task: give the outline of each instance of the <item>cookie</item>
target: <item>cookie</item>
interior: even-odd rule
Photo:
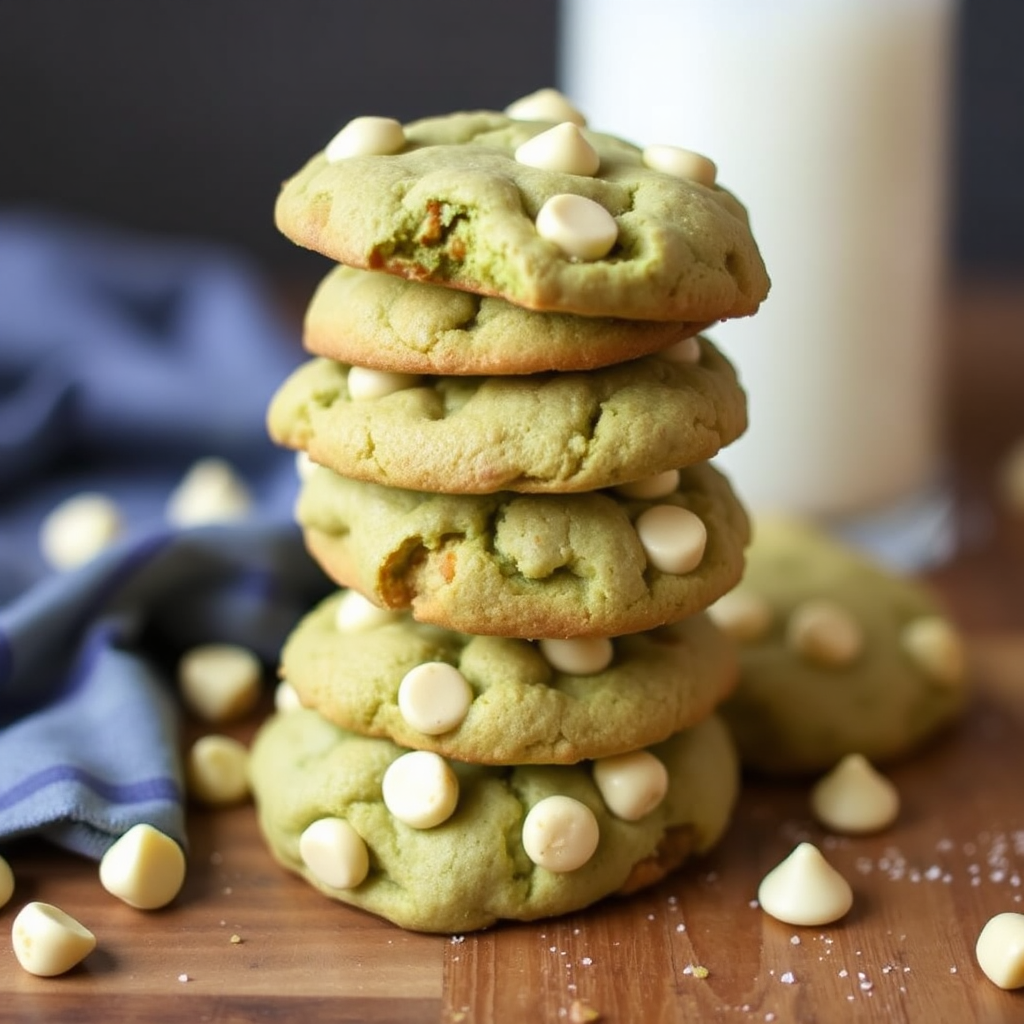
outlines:
[[[609,490],[570,495],[521,495],[505,491],[492,495],[431,494],[350,480],[320,466],[303,482],[296,511],[310,553],[337,583],[356,589],[383,608],[411,608],[415,618],[461,632],[533,638],[616,635],[650,629],[697,613],[736,584],[741,576],[749,521],[725,478],[704,462],[671,475],[670,492],[647,498],[628,498]]]
[[[366,735],[386,737],[403,746],[431,751],[462,761],[487,764],[566,763],[617,754],[654,743],[705,718],[736,682],[732,647],[702,614],[654,631],[601,640],[541,642],[457,633],[414,621],[407,613],[385,613],[369,624],[350,625],[345,618],[346,602],[366,600],[351,592],[330,597],[300,622],[283,647],[281,673],[306,705],[341,727]]]
[[[438,762],[435,755],[416,752],[423,760],[419,777],[409,778],[399,760],[407,752],[386,740],[367,738],[338,729],[313,711],[302,709],[273,717],[255,737],[251,757],[252,782],[261,828],[276,859],[329,897],[380,915],[409,930],[458,934],[487,927],[500,919],[531,920],[578,910],[610,894],[628,892],[655,883],[693,854],[706,852],[726,829],[738,788],[736,758],[727,730],[714,717],[650,749],[642,759],[661,762],[663,798],[634,821],[610,812],[596,781],[595,764],[498,768]],[[429,828],[407,824],[427,786],[422,781],[436,770],[455,793],[454,809],[446,819]],[[553,830],[569,833],[563,858],[543,842],[542,817]]]
[[[896,758],[912,750],[959,715],[966,698],[964,656],[960,637],[925,587],[893,574],[807,523],[779,520],[756,522],[745,577],[738,588],[708,610],[711,617],[738,640],[741,669],[739,685],[720,710],[735,735],[745,765],[771,774],[800,774],[828,770],[846,754],[857,753],[876,763]]]
[[[466,375],[498,375],[587,370],[648,355],[695,334],[706,325],[701,323],[631,320],[553,313],[539,314],[500,299],[338,265],[319,284],[305,313],[304,343],[309,352],[343,362],[382,370],[421,374]]]
[[[533,310],[630,319],[705,322],[755,313],[770,284],[742,205],[725,189],[647,167],[642,149],[611,136],[573,128],[600,163],[595,173],[572,173],[543,166],[547,161],[525,156],[518,148],[553,126],[485,111],[425,119],[405,125],[402,135],[344,156],[336,145],[315,156],[283,186],[274,210],[277,226],[290,240],[347,265],[500,297]]]
[[[687,364],[657,355],[585,373],[556,373],[509,377],[396,377],[320,358],[300,366],[276,393],[268,412],[268,431],[278,444],[307,451],[313,460],[351,478],[407,489],[462,494],[486,494],[505,489],[525,493],[571,493],[610,487],[709,459],[746,429],[745,396],[728,361],[708,341],[692,341],[700,362]]]

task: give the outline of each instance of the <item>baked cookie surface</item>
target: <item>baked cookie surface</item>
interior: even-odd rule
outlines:
[[[338,584],[356,589],[382,607],[411,609],[415,618],[461,632],[531,638],[617,635],[651,629],[696,613],[734,586],[742,574],[749,524],[745,512],[725,478],[703,462],[679,471],[679,482],[672,492],[655,499],[629,499],[612,492],[560,495],[444,495],[405,490],[350,480],[319,466],[302,486],[296,512],[311,554]],[[692,549],[697,561],[683,571],[659,570],[637,531],[646,513],[669,508],[668,519],[681,519],[706,531],[705,543]]]
[[[743,582],[708,613],[738,639],[741,670],[737,689],[719,710],[732,730],[745,765],[772,774],[804,774],[829,769],[846,754],[857,753],[879,762],[905,755],[956,717],[966,701],[964,654],[960,637],[925,587],[895,575],[809,524],[780,520],[756,521]]]
[[[662,802],[638,820],[622,820],[608,810],[592,775],[592,765],[489,768],[449,762],[459,782],[455,813],[433,828],[414,828],[396,819],[382,799],[382,781],[389,766],[405,752],[387,740],[366,738],[338,729],[313,711],[301,709],[273,717],[255,737],[251,755],[252,782],[261,828],[277,861],[332,898],[365,909],[412,931],[459,933],[484,928],[501,919],[532,920],[580,909],[606,896],[654,884],[690,856],[710,849],[727,827],[738,789],[738,768],[728,731],[713,717],[649,750],[667,769],[668,787]],[[523,830],[527,812],[547,797],[567,797],[590,809],[600,835],[592,856],[574,870],[557,871],[536,865],[524,847]],[[342,888],[327,883],[302,855],[301,836],[312,824],[339,818],[359,836],[368,854],[368,874],[357,885]]]
[[[349,387],[350,366],[320,358],[300,366],[277,392],[269,407],[268,430],[278,444],[307,451],[314,461],[348,477],[394,487],[455,494],[485,494],[507,489],[524,493],[572,493],[614,486],[708,459],[741,434],[746,426],[745,396],[728,361],[709,342],[701,340],[700,361],[692,365],[656,355],[586,373],[561,373],[508,377],[419,377],[380,397],[363,398]]]
[[[593,671],[569,672],[546,658],[544,644],[493,636],[470,636],[415,622],[407,613],[394,613],[367,627],[348,628],[338,615],[346,598],[339,594],[327,599],[298,624],[283,648],[281,672],[303,702],[339,726],[365,735],[381,736],[407,747],[430,750],[461,761],[486,764],[567,763],[617,754],[658,742],[706,717],[734,685],[736,665],[732,645],[701,615],[649,632],[617,637],[609,643],[610,663]],[[439,664],[455,669],[458,686],[467,686],[459,720],[438,734],[403,709],[403,701],[424,665],[430,669]],[[428,696],[433,704],[445,699],[445,687],[439,683]]]
[[[594,176],[540,168],[516,160],[516,149],[552,125],[517,120],[486,110],[426,119],[405,125],[403,150],[389,155],[356,155],[329,162],[324,152],[315,156],[283,186],[274,211],[277,226],[290,240],[345,264],[500,297],[530,309],[632,319],[707,322],[754,313],[768,292],[768,279],[742,205],[728,192],[646,167],[641,149],[612,136],[581,130],[601,162]],[[576,259],[536,230],[537,215],[550,197],[567,194],[592,200],[611,216],[616,234],[613,248],[600,259]]]

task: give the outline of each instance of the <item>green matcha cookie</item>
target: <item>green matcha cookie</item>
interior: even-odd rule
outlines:
[[[902,756],[948,723],[960,712],[965,702],[964,656],[960,638],[929,592],[920,585],[894,575],[808,524],[780,520],[756,522],[743,583],[709,610],[714,621],[739,641],[741,676],[736,691],[720,710],[732,729],[745,764],[762,771],[777,774],[809,773],[829,769],[846,754],[858,753],[875,762]]]
[[[566,763],[616,754],[654,743],[708,716],[735,683],[735,662],[732,647],[702,614],[657,630],[604,640],[538,642],[490,636],[471,636],[416,622],[406,613],[378,613],[370,623],[349,621],[345,605],[366,600],[352,592],[329,598],[299,623],[283,648],[281,672],[303,702],[343,728],[464,761],[483,764]]]
[[[767,294],[769,282],[742,205],[727,191],[645,166],[642,149],[614,137],[579,129],[600,162],[596,172],[572,173],[516,160],[517,147],[553,126],[538,122],[515,121],[497,112],[472,112],[421,120],[404,126],[404,136],[376,148],[328,161],[327,152],[318,154],[284,186],[276,205],[276,225],[293,241],[344,264],[499,297],[529,309],[621,318],[705,323],[754,313]],[[592,251],[594,238],[603,252]]]
[[[505,489],[526,493],[568,493],[610,487],[708,459],[741,434],[746,426],[745,398],[730,363],[703,340],[698,364],[679,362],[656,355],[586,373],[561,373],[508,377],[423,377],[402,379],[320,358],[299,367],[278,391],[269,408],[268,430],[277,443],[307,452],[314,461],[349,477],[395,487],[458,494],[486,494]]]
[[[403,927],[426,932],[459,933],[484,928],[501,919],[529,920],[576,911],[612,894],[630,892],[656,882],[691,855],[706,852],[727,827],[738,789],[737,760],[726,729],[714,717],[624,762],[494,768],[448,763],[424,751],[410,755],[386,740],[366,738],[340,730],[314,712],[300,709],[272,718],[255,737],[251,758],[252,783],[261,827],[275,858],[328,896],[382,916]],[[635,779],[645,777],[623,807],[610,782]],[[445,806],[429,820],[417,817],[440,794]],[[431,788],[436,779],[444,794]]]
[[[336,583],[356,589],[384,608],[411,608],[415,618],[461,632],[531,638],[616,635],[650,629],[697,613],[736,584],[741,576],[748,531],[747,515],[724,478],[704,462],[669,475],[671,491],[652,498],[628,498],[611,491],[564,495],[462,495],[430,494],[348,480],[321,466],[305,480],[296,511],[311,553]]]

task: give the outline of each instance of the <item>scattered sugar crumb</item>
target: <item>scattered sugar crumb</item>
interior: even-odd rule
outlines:
[[[958,968],[954,965],[949,968],[949,973],[951,974],[955,974],[958,972]]]
[[[450,940],[452,944],[460,944],[465,942],[465,935],[458,934],[452,936]]]
[[[682,933],[686,931],[686,926],[684,923],[680,923],[675,926],[675,931],[678,933]]]
[[[771,1012],[767,1012],[764,1017],[765,1021],[770,1023],[776,1019],[775,1013]]]
[[[791,985],[795,983],[796,979],[792,971],[787,971],[781,975],[779,980],[783,984]]]
[[[845,978],[849,976],[849,971],[845,968],[838,971],[838,977]]]
[[[801,939],[799,935],[793,934],[790,939],[790,944],[795,946],[801,944]]]
[[[756,898],[752,899],[747,903],[750,908],[755,909],[759,907],[759,902]]]
[[[590,966],[593,964],[593,960],[590,956],[586,956],[581,958],[580,963],[584,966]]]
[[[177,980],[182,983],[186,983],[190,981],[190,976],[186,973],[182,973],[178,975]]]

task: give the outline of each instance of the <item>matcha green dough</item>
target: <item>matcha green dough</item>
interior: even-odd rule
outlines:
[[[344,264],[499,297],[530,309],[595,316],[702,323],[752,314],[767,295],[769,282],[742,205],[727,191],[651,170],[642,163],[640,148],[611,136],[583,130],[602,161],[595,177],[539,169],[515,161],[515,148],[551,125],[517,121],[486,110],[426,119],[405,125],[406,147],[398,154],[355,156],[330,164],[321,152],[284,185],[276,205],[276,224],[289,239]],[[608,256],[588,262],[571,258],[537,232],[534,221],[545,200],[560,193],[574,193],[599,203],[617,222],[618,239]]]
[[[699,364],[690,365],[654,356],[586,373],[560,373],[511,377],[421,377],[416,385],[374,399],[351,398],[347,385],[349,366],[320,358],[299,367],[276,393],[267,415],[269,432],[277,443],[306,451],[314,461],[348,477],[394,487],[457,494],[485,494],[507,489],[527,493],[570,493],[610,487],[709,459],[743,432],[746,425],[745,399],[730,363],[704,340]]]
[[[457,495],[430,494],[350,480],[319,466],[302,487],[296,512],[311,554],[337,583],[358,590],[383,608],[411,608],[415,618],[461,632],[531,638],[616,635],[650,629],[697,613],[736,584],[742,573],[749,526],[746,513],[724,477],[706,463],[681,470],[678,490],[657,500],[632,500],[604,491],[564,495]],[[637,516],[654,505],[674,505],[690,510],[705,524],[707,544],[698,567],[681,575],[663,572],[650,565],[634,525]]]
[[[859,753],[875,763],[895,758],[912,750],[956,717],[964,707],[966,691],[958,653],[937,657],[938,670],[929,670],[907,650],[907,628],[925,619],[947,623],[935,599],[923,586],[885,570],[866,557],[808,524],[780,520],[756,521],[744,579],[736,591],[765,601],[772,614],[761,634],[740,642],[740,685],[719,710],[733,731],[744,765],[771,774],[804,774],[830,769],[847,753]],[[797,652],[787,637],[793,614],[804,602],[823,598],[835,603],[859,624],[864,639],[859,654],[846,665],[820,665]]]
[[[726,729],[714,717],[649,749],[668,769],[669,789],[663,802],[639,821],[623,821],[609,814],[593,781],[589,765],[490,768],[452,763],[460,784],[458,806],[450,819],[431,829],[416,830],[395,819],[383,803],[380,784],[386,767],[404,751],[386,740],[366,738],[340,730],[311,710],[297,710],[272,718],[257,735],[252,747],[251,772],[260,825],[276,859],[330,897],[384,917],[404,928],[427,932],[458,933],[485,928],[501,919],[531,920],[578,910],[614,893],[631,891],[657,881],[691,855],[706,852],[726,829],[738,790],[738,763]],[[558,794],[576,798],[592,810],[600,827],[599,845],[590,860],[574,871],[559,874],[534,865],[522,847],[521,830],[527,810],[543,798]],[[311,823],[325,817],[345,818],[369,848],[370,874],[352,889],[330,888],[308,869],[299,854],[299,837]]]

